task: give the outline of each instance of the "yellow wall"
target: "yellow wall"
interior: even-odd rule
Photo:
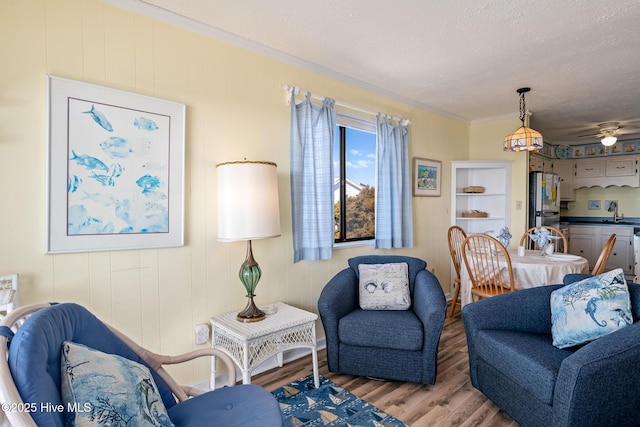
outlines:
[[[513,118],[507,118],[496,120],[473,123],[471,127],[469,150],[469,158],[476,160],[501,160],[512,161],[511,182],[511,222],[510,231],[513,237],[510,243],[510,247],[517,247],[520,236],[526,231],[527,211],[528,159],[527,152],[503,152],[503,143],[504,137],[522,125],[515,115]],[[521,201],[521,207],[517,209],[517,203]]]
[[[640,188],[624,187],[611,187],[604,188],[600,187],[582,188],[575,190],[575,200],[569,204],[569,209],[563,209],[560,215],[568,216],[612,217],[613,213],[607,211],[605,204],[606,200],[618,200],[618,213],[623,214],[627,217],[640,217]],[[589,200],[600,200],[600,210],[588,210]]]
[[[257,304],[283,301],[315,312],[317,298],[325,283],[346,264],[348,257],[374,252],[371,247],[337,250],[332,261],[292,263],[289,181],[289,110],[281,84],[293,85],[361,107],[411,119],[411,155],[443,161],[442,197],[414,197],[414,249],[375,252],[406,254],[426,259],[448,293],[450,260],[446,244],[450,202],[450,161],[469,157],[470,124],[446,118],[198,34],[119,9],[95,0],[3,0],[0,4],[0,158],[3,164],[0,173],[0,273],[19,272],[22,302],[76,301],[153,351],[174,354],[194,349],[194,327],[214,314],[241,309],[245,303],[244,290],[236,274],[245,255],[244,243],[219,243],[216,239],[216,195],[215,164],[244,158],[278,163],[282,237],[254,242],[253,252],[264,272],[257,290]],[[46,100],[45,79],[48,74],[186,103],[185,247],[173,248],[48,255],[44,253],[46,178]],[[181,382],[193,383],[209,377],[209,365],[203,361],[171,370]],[[482,140],[483,135],[474,136],[474,144]]]

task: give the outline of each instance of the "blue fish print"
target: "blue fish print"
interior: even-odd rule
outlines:
[[[111,137],[100,143],[101,149],[112,158],[127,158],[132,153],[136,152],[141,154],[150,150],[151,146],[151,141],[145,138],[138,138],[130,139],[119,137]]]
[[[87,209],[82,205],[69,205],[67,231],[69,235],[104,234],[113,233],[114,227],[111,222],[104,224],[103,218],[88,215]]]
[[[126,138],[118,137],[111,137],[106,140],[100,143],[101,149],[111,157],[114,158],[125,158],[129,156],[130,151],[128,145],[128,141]]]
[[[94,172],[91,177],[95,179],[99,182],[104,186],[115,186],[115,178],[120,177],[124,168],[119,164],[112,164],[108,171],[108,175],[101,174],[99,175]]]
[[[136,182],[137,185],[142,188],[142,193],[145,194],[153,191],[160,187],[160,181],[158,177],[147,174],[138,179]]]
[[[97,123],[103,128],[110,132],[114,131],[112,126],[106,117],[101,111],[95,110],[95,106],[93,104],[89,111],[82,112],[85,113],[90,114],[93,120]]]
[[[71,193],[75,192],[78,188],[81,183],[82,183],[82,179],[80,178],[76,175],[70,175],[68,179],[68,192]]]
[[[96,203],[102,204],[103,206],[118,205],[120,201],[115,197],[111,195],[102,193],[90,193],[84,190],[84,195],[82,198],[83,200],[86,199],[90,200]]]
[[[83,166],[90,170],[97,169],[104,170],[105,172],[109,171],[109,167],[104,163],[98,159],[94,157],[85,154],[81,155],[77,155],[73,149],[72,152],[72,156],[69,160],[75,160],[79,166]]]
[[[137,128],[142,130],[153,131],[157,130],[158,129],[158,125],[152,120],[142,116],[140,117],[135,119],[133,124]]]

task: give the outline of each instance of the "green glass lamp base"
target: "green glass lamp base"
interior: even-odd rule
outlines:
[[[261,269],[253,257],[252,250],[251,240],[247,240],[247,251],[246,258],[239,271],[239,277],[247,292],[248,301],[246,306],[241,312],[237,314],[237,320],[243,322],[254,322],[262,320],[266,317],[265,313],[260,310],[254,303],[253,298],[255,296],[254,292],[261,275]]]

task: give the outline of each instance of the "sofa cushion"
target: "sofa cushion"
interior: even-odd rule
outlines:
[[[412,311],[381,311],[355,310],[339,320],[338,331],[340,342],[352,345],[366,347],[373,347],[411,351],[420,351],[423,346],[423,324]]]
[[[573,353],[573,350],[555,348],[551,346],[551,335],[544,334],[490,329],[480,331],[476,343],[476,352],[477,356],[512,380],[521,387],[546,404],[552,405],[554,389],[559,369],[564,359]]]
[[[385,264],[361,264],[358,266],[359,272],[359,304],[362,309],[367,310],[405,310],[409,309],[411,302],[408,277],[408,267],[406,263],[387,263]]]
[[[633,323],[629,293],[622,269],[616,269],[597,276],[590,277],[553,291],[550,300],[552,316],[552,327],[553,345],[559,348],[564,348],[586,343],[622,328]]]
[[[201,427],[214,425],[222,427],[231,426],[256,427],[271,426],[276,427],[283,426],[282,414],[277,401],[272,394],[260,386],[250,384],[222,388],[191,398],[168,409],[169,416],[176,427]]]
[[[173,427],[149,369],[145,366],[120,356],[101,352],[85,346],[65,341],[62,347],[61,368],[62,388],[61,393],[64,406],[67,410],[65,413],[66,425],[71,426],[134,425],[145,426]]]

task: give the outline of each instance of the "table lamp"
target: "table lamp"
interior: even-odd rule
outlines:
[[[246,258],[239,271],[239,277],[247,292],[247,305],[237,316],[237,320],[243,322],[252,322],[259,321],[265,318],[265,313],[254,304],[255,289],[261,276],[261,269],[253,257],[252,248],[252,240],[270,238],[280,236],[279,203],[277,181],[277,165],[271,162],[259,161],[244,161],[227,162],[216,165],[218,184],[218,240],[224,242],[247,240],[247,247]]]

